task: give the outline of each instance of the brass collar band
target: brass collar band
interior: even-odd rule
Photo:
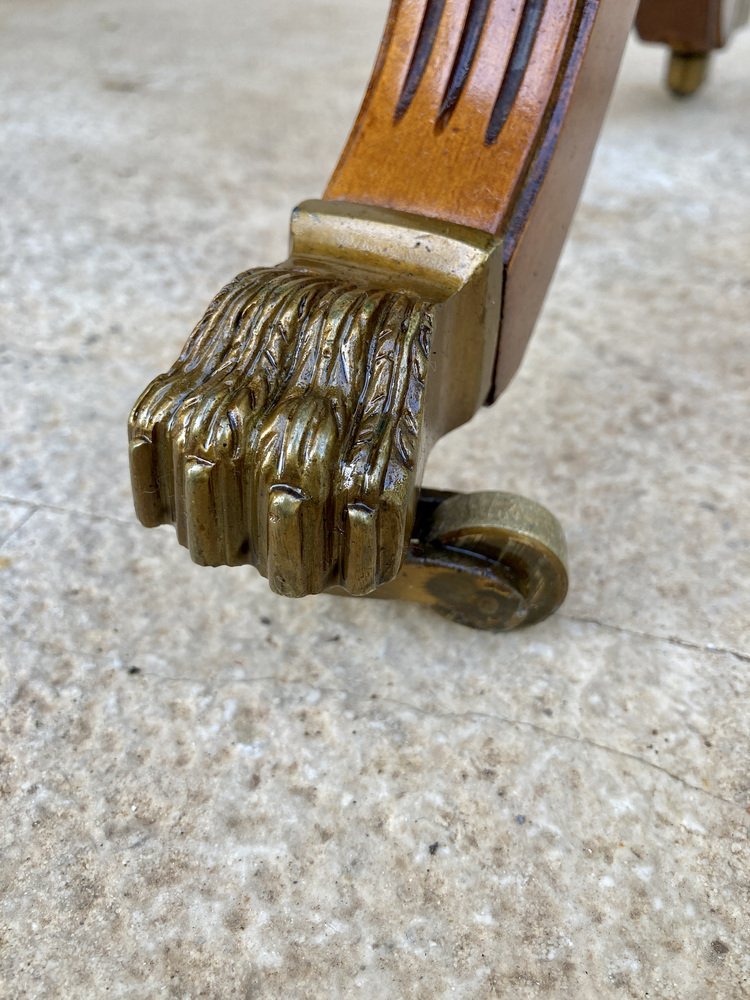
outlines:
[[[337,201],[307,200],[294,209],[291,220],[290,257],[301,264],[307,261],[341,270],[367,284],[408,292],[436,306],[433,354],[437,365],[445,363],[450,372],[451,412],[444,413],[436,437],[470,419],[487,398],[491,388],[499,335],[503,266],[502,244],[490,234],[463,226],[401,212]]]

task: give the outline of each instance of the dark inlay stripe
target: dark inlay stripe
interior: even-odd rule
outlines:
[[[416,45],[403,87],[395,111],[395,121],[400,120],[408,109],[415,95],[428,63],[432,51],[445,4],[445,0],[428,0]]]
[[[491,0],[471,0],[458,50],[452,69],[451,74],[441,106],[438,118],[439,124],[443,124],[456,105],[465,84],[475,57]]]
[[[505,124],[519,92],[546,4],[546,0],[526,0],[506,72],[495,103],[485,137],[485,145],[494,144]]]
[[[568,110],[574,82],[596,19],[599,0],[582,0],[577,9],[560,69],[554,95],[548,106],[540,133],[543,137],[531,164],[507,231],[507,238],[504,248],[506,263],[515,251],[519,236],[549,167],[550,161],[555,151],[561,128]]]

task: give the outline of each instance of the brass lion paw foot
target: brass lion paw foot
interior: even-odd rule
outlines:
[[[530,621],[556,608],[565,593],[564,544],[559,530],[526,515],[520,544],[518,523],[505,508],[505,525],[493,493],[480,502],[419,492],[428,449],[440,435],[469,418],[488,395],[499,319],[500,257],[497,241],[473,230],[354,206],[307,203],[293,214],[291,256],[284,265],[241,273],[215,297],[172,368],[152,381],[133,408],[130,421],[131,469],[137,513],[147,527],[171,522],[196,562],[207,565],[253,563],[280,595],[299,596],[335,589],[354,595],[392,596],[427,603],[455,619],[479,627],[501,629]],[[547,567],[548,591],[540,600],[539,567]],[[454,336],[456,325],[464,327],[463,343]]]
[[[329,271],[322,263],[292,260],[285,266],[242,273],[216,297],[172,369],[152,382],[134,408],[131,421],[132,470],[138,513],[144,524],[175,523],[180,541],[189,547],[194,561],[208,565],[253,563],[275,590],[290,597],[319,592],[337,583],[353,594],[366,594],[398,573],[411,522],[423,449],[421,441],[433,320],[431,304],[412,294],[388,290]]]

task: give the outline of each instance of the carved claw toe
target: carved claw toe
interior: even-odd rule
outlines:
[[[313,394],[281,400],[265,418],[253,460],[256,479],[255,494],[258,504],[254,534],[258,542],[257,565],[276,592],[290,597],[323,591],[332,573],[334,558],[333,538],[328,528],[334,519],[333,502],[333,482],[340,444],[337,425],[330,401]]]

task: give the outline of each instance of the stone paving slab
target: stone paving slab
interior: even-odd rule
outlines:
[[[524,367],[502,400],[437,445],[425,481],[440,488],[515,490],[547,503],[565,523],[571,553],[572,589],[562,612],[536,629],[502,637],[470,632],[416,607],[325,597],[291,601],[275,597],[253,571],[196,568],[167,527],[146,533],[133,519],[124,427],[129,406],[149,378],[170,364],[211,295],[239,269],[282,259],[290,207],[323,189],[363,91],[385,14],[385,2],[169,3],[164,0],[37,0],[0,4],[0,667],[0,998],[419,998],[655,997],[666,1000],[736,1000],[750,994],[750,841],[750,352],[749,32],[716,61],[708,88],[692,102],[675,102],[661,90],[662,53],[632,44],[575,225]]]

